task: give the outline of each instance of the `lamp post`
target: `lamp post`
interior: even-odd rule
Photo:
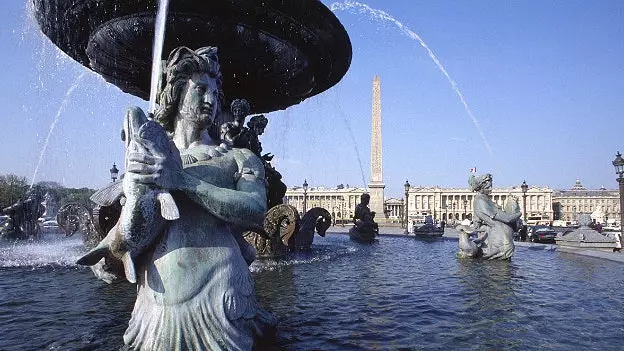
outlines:
[[[306,179],[304,179],[303,188],[304,192],[303,209],[303,213],[304,215],[307,211],[307,196],[308,184]]]
[[[525,225],[526,223],[527,218],[526,211],[526,199],[527,195],[526,195],[528,188],[528,186],[524,180],[521,186],[521,188],[523,195],[523,212],[524,216],[523,217]]]
[[[624,160],[621,155],[619,150],[616,155],[616,159],[612,163],[615,168],[616,174],[619,174],[617,179],[619,186],[620,214],[620,240],[624,236],[623,232],[624,226]]]
[[[454,200],[452,203],[452,214],[453,220],[454,222],[456,218],[455,211],[456,207],[456,203]]]
[[[408,204],[409,200],[408,199],[408,195],[410,187],[408,180],[407,179],[404,185],[405,195],[405,227],[404,234],[408,235],[408,225],[409,221],[408,208]]]
[[[344,196],[341,200],[341,225],[343,228],[345,224],[344,218],[345,220],[345,201]]]
[[[115,162],[112,167],[109,171],[110,171],[110,174],[112,182],[115,182],[118,177],[119,170],[117,168]]]
[[[464,210],[464,219],[466,219],[467,207],[467,201],[468,203],[467,199],[465,199],[463,200]]]

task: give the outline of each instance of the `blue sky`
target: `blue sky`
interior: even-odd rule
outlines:
[[[342,81],[333,88],[298,105],[269,115],[269,125],[262,139],[264,151],[275,153],[274,163],[289,186],[302,184],[304,178],[312,185],[334,186],[341,183],[362,187],[370,178],[370,139],[372,78],[377,73],[381,80],[384,172],[387,196],[400,196],[406,178],[414,185],[465,186],[470,167],[493,174],[495,186],[519,185],[525,178],[529,185],[570,188],[578,177],[587,188],[617,188],[612,164],[616,151],[624,151],[624,1],[456,1],[372,0],[360,3],[351,2],[335,12],[350,35],[353,47],[352,66]],[[3,1],[0,17],[0,38],[2,77],[0,92],[3,128],[0,174],[15,173],[31,180],[50,129],[54,127],[34,181],[55,180],[67,186],[97,188],[109,181],[108,170],[113,163],[123,164],[123,146],[118,136],[124,111],[130,104],[146,108],[148,103],[123,93],[60,53],[38,30],[27,14],[25,2]],[[458,86],[474,117],[474,122],[450,84],[422,46],[399,29],[395,22],[376,18],[360,4],[383,11],[422,38]],[[328,6],[336,2],[322,1]]]

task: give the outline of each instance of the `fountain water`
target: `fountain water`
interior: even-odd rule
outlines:
[[[155,34],[153,46],[152,65],[149,105],[148,112],[153,114],[156,108],[156,98],[159,86],[162,69],[161,60],[165,35],[166,19],[168,10],[169,0],[159,0],[157,14],[155,24]]]
[[[362,159],[359,152],[357,145],[357,141],[355,137],[347,117],[343,110],[342,110],[338,101],[336,101],[335,105],[337,109],[345,124],[348,133],[352,143],[354,151],[356,155],[362,179],[362,186],[365,187],[367,183],[365,179],[365,175],[364,170],[362,164]]]
[[[64,266],[74,266],[75,260],[79,258],[84,251],[84,247],[83,242],[79,235],[70,238],[66,238],[63,232],[58,228],[54,228],[45,231],[37,241],[23,241],[17,240],[0,246],[0,267],[5,268],[13,268],[24,267],[31,269],[34,267],[47,267],[55,265]]]
[[[44,157],[46,151],[52,134],[60,118],[61,114],[68,103],[73,92],[79,85],[85,74],[83,71],[74,81],[72,85],[67,91],[64,98],[59,107],[52,123],[41,150],[40,155],[33,174],[30,186],[31,189],[35,182],[38,170]]]
[[[354,1],[345,0],[342,4],[338,2],[330,4],[330,8],[333,12],[340,11],[348,11],[366,13],[372,16],[373,19],[378,20],[391,22],[404,34],[410,38],[417,41],[425,50],[437,67],[445,77],[460,100],[463,106],[479,134],[486,148],[492,159],[496,162],[493,151],[478,121],[472,112],[457,84],[451,77],[445,68],[430,48],[418,34],[414,32],[402,23],[389,14],[381,10],[371,8],[369,5]]]

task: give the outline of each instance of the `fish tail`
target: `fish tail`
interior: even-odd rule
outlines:
[[[180,217],[178,208],[172,196],[169,192],[161,192],[157,194],[157,198],[160,204],[161,212],[162,217],[167,220],[176,220]]]
[[[124,270],[126,278],[130,283],[136,283],[137,279],[135,266],[130,254],[127,251],[121,258],[121,260],[124,266]]]
[[[92,266],[99,262],[102,258],[106,257],[109,251],[109,246],[99,245],[93,249],[75,262],[80,265]]]

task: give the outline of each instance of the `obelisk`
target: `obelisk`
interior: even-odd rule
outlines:
[[[381,110],[380,83],[379,77],[376,74],[373,80],[372,99],[372,128],[371,151],[371,180],[367,187],[371,197],[369,206],[372,211],[376,212],[375,221],[381,223],[386,222],[386,216],[384,210],[384,191],[385,185],[383,181],[382,150]]]

